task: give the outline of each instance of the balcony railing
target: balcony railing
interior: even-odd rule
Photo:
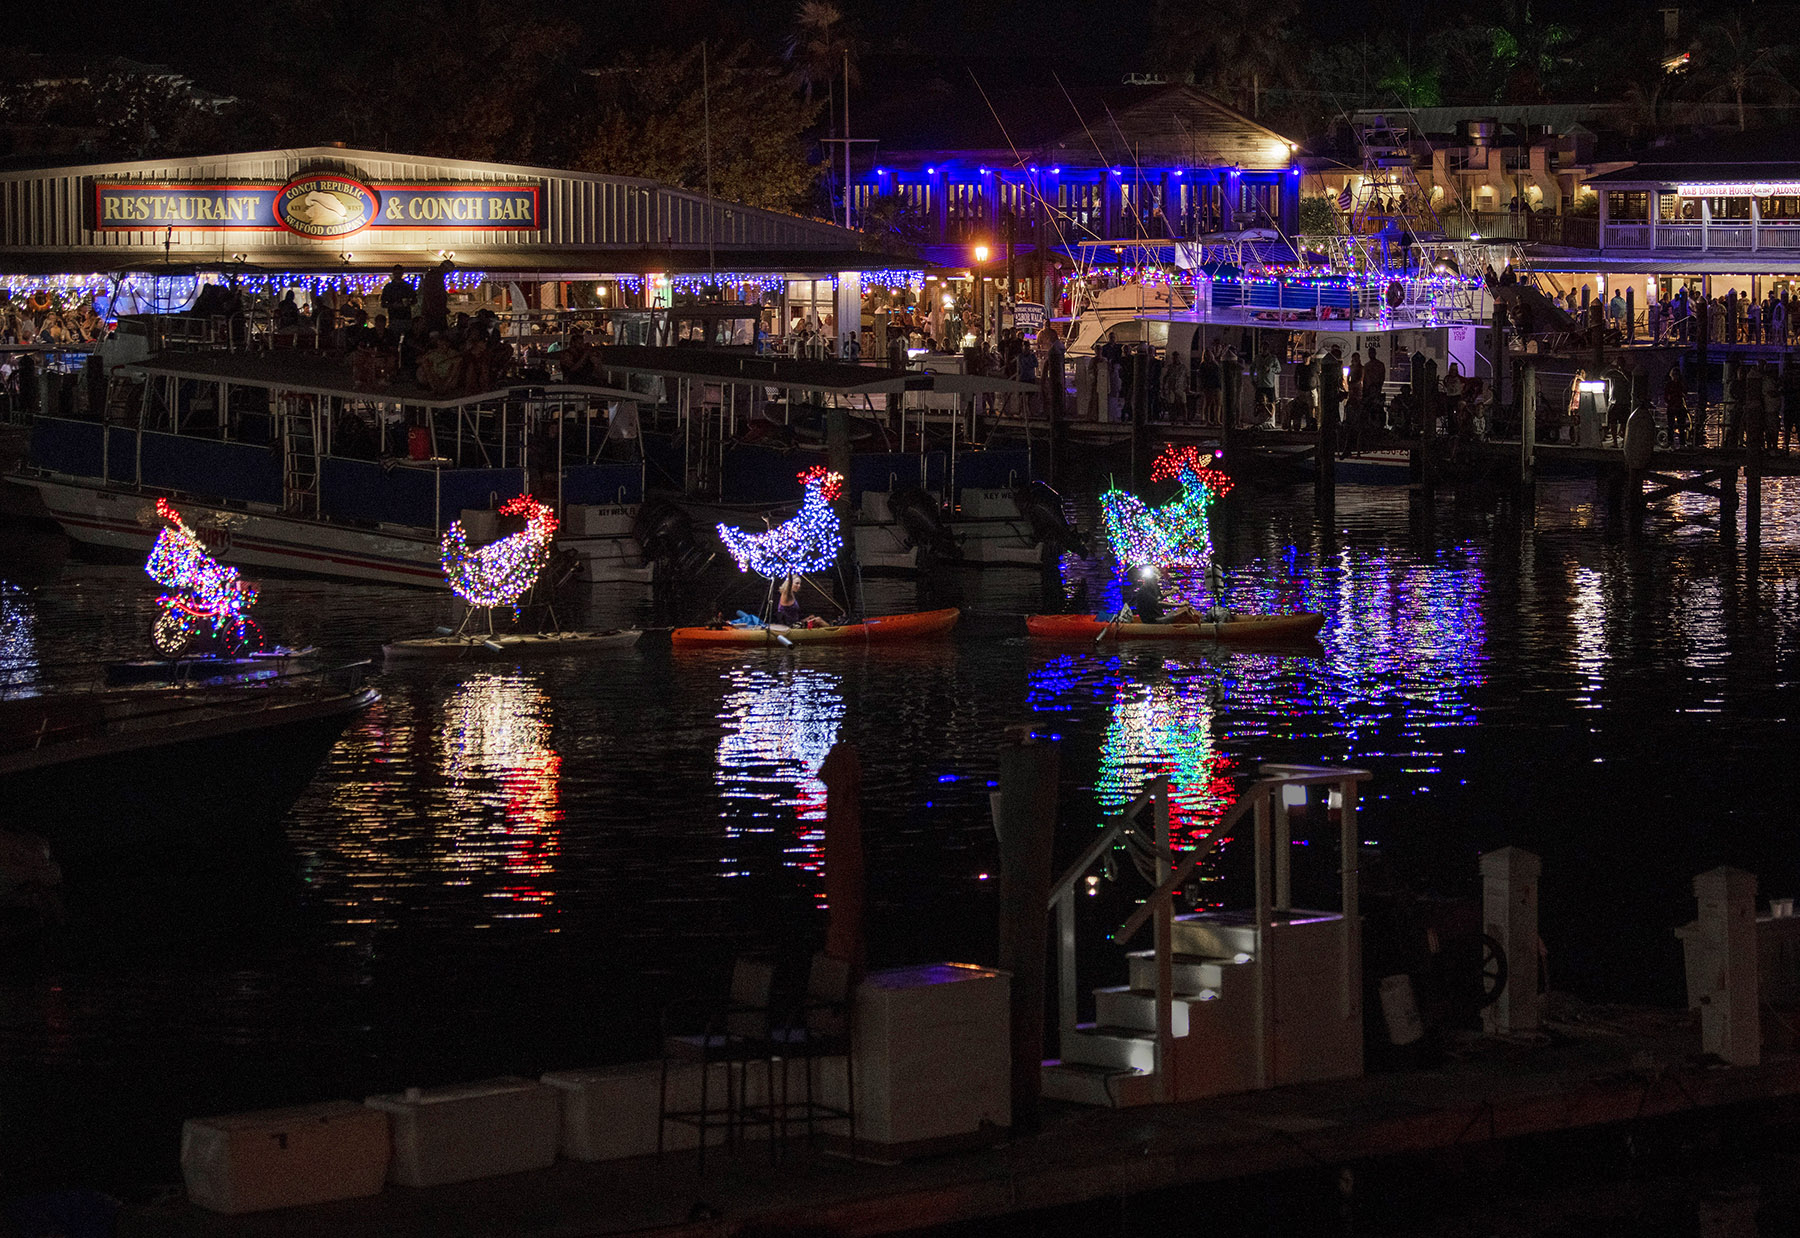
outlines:
[[[1745,252],[1765,249],[1800,250],[1800,221],[1785,220],[1755,223],[1735,220],[1706,223],[1694,221],[1658,223],[1653,230],[1648,222],[1609,223],[1606,229],[1606,248],[1610,250],[1672,250],[1683,249]]]

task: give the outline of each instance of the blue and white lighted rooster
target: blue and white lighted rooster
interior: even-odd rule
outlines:
[[[805,490],[801,507],[793,518],[764,532],[752,533],[720,523],[717,528],[720,539],[739,567],[772,580],[821,571],[834,563],[843,546],[838,517],[831,505],[841,492],[843,477],[817,465],[797,475]]]

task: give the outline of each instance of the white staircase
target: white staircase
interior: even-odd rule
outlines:
[[[1061,928],[1061,1058],[1042,1064],[1042,1094],[1051,1099],[1110,1106],[1189,1100],[1287,1083],[1359,1075],[1362,1068],[1360,937],[1356,930],[1355,789],[1364,772],[1265,767],[1266,777],[1251,786],[1210,837],[1225,837],[1240,816],[1254,816],[1258,860],[1257,887],[1262,911],[1218,911],[1173,915],[1172,898],[1210,846],[1196,849],[1171,873],[1166,846],[1157,852],[1158,888],[1114,939],[1124,941],[1149,917],[1157,921],[1158,947],[1126,953],[1127,984],[1093,989],[1095,1022],[1075,1023],[1073,1016],[1073,889],[1088,869],[1116,842],[1137,829],[1130,821],[1141,807],[1154,803],[1160,823],[1166,823],[1166,780],[1156,780],[1150,792],[1113,824],[1052,893]],[[1279,788],[1336,784],[1345,863],[1343,870],[1344,911],[1306,911],[1289,907],[1288,823]]]

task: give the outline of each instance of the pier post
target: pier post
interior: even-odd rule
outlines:
[[[1739,470],[1734,464],[1720,469],[1719,488],[1719,534],[1721,541],[1730,542],[1735,541],[1737,530],[1736,521],[1739,504],[1737,486]]]
[[[1243,373],[1242,361],[1232,351],[1220,363],[1222,382],[1220,441],[1221,449],[1224,454],[1224,471],[1230,473],[1235,465],[1235,442]]]
[[[1518,847],[1507,847],[1482,855],[1479,862],[1483,880],[1483,931],[1499,943],[1507,962],[1507,983],[1499,998],[1483,1011],[1484,1031],[1490,1034],[1530,1031],[1540,1026],[1543,1000],[1538,987],[1538,901],[1541,858]]]
[[[1319,413],[1316,485],[1319,496],[1334,493],[1339,411],[1344,392],[1344,383],[1341,369],[1342,361],[1334,361],[1328,352],[1321,360],[1318,381]],[[1334,371],[1328,379],[1327,370]]]
[[[842,548],[839,558],[840,566],[848,570],[839,574],[846,595],[842,600],[846,608],[854,610],[861,600],[850,595],[852,591],[849,581],[861,578],[856,566],[855,510],[850,499],[851,448],[848,411],[839,405],[826,409],[825,425],[828,468],[844,479],[839,495],[834,504],[842,532]],[[721,468],[721,487],[723,483],[723,473]]]
[[[1697,876],[1693,884],[1699,919],[1676,933],[1683,938],[1690,997],[1701,1010],[1702,1050],[1735,1065],[1757,1065],[1760,1061],[1761,1037],[1759,1007],[1758,945],[1755,915],[1756,875],[1725,866]]]
[[[1048,910],[1058,797],[1059,750],[1056,743],[1032,738],[1026,728],[1015,728],[1000,749],[999,786],[994,809],[1001,875],[998,967],[1011,974],[1011,1050],[1012,1118],[1014,1129],[1036,1129],[1044,1052],[1044,1019]]]
[[[1527,359],[1522,364],[1519,387],[1521,415],[1521,439],[1520,480],[1522,488],[1529,489],[1534,486],[1535,420],[1537,401],[1537,376],[1535,362]]]

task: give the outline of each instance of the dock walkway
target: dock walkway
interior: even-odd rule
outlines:
[[[873,1235],[1067,1205],[1178,1186],[1326,1166],[1770,1102],[1800,1094],[1800,1054],[1777,1055],[1752,1068],[1700,1062],[1697,1020],[1687,1012],[1577,1006],[1559,1000],[1546,1035],[1527,1040],[1476,1039],[1462,1056],[1434,1067],[1165,1106],[1109,1111],[1047,1105],[1043,1130],[986,1148],[898,1166],[856,1163],[795,1148],[772,1166],[765,1143],[751,1142],[736,1154],[709,1157],[706,1175],[697,1174],[692,1153],[603,1164],[559,1163],[549,1170],[432,1189],[391,1188],[371,1199],[234,1218],[210,1214],[184,1204],[139,1210],[124,1218],[119,1233],[134,1238],[538,1238],[651,1233],[676,1238],[783,1232]]]

